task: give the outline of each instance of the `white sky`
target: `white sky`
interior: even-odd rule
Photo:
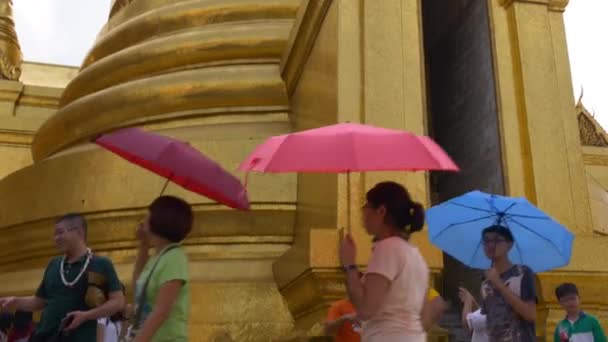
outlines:
[[[25,60],[58,64],[79,65],[86,53],[91,47],[100,29],[107,20],[111,0],[14,0],[14,12],[18,35]],[[589,110],[596,113],[596,118],[608,130],[608,95],[605,90],[608,82],[608,45],[605,37],[608,32],[608,21],[606,17],[608,6],[608,0],[570,0],[565,16],[566,27],[575,97],[579,96],[581,85],[584,89],[584,103]]]

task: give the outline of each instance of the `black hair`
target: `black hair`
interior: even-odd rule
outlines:
[[[578,296],[579,295],[578,290],[575,284],[571,283],[562,283],[562,284],[558,286],[555,290],[555,294],[557,299],[559,300],[564,297],[569,295],[573,295],[574,294]]]
[[[508,242],[513,242],[514,240],[513,236],[509,228],[503,226],[497,225],[492,225],[492,226],[485,228],[482,232],[482,239],[486,234],[490,233],[494,233],[500,236],[506,240]]]
[[[26,329],[32,324],[33,320],[33,313],[28,311],[16,311],[14,315],[14,326],[15,330],[20,331],[22,331]]]
[[[87,226],[87,222],[83,214],[77,213],[67,213],[57,219],[55,223],[57,224],[63,222],[68,221],[73,224],[78,225],[83,231],[85,240],[86,240],[88,227]]]
[[[383,205],[386,209],[386,215],[385,219],[386,223],[400,229],[404,234],[407,239],[411,233],[422,230],[425,218],[423,206],[419,203],[413,201],[408,191],[401,185],[395,182],[382,182],[377,184],[367,192],[366,197],[368,205],[377,208]]]
[[[171,196],[162,196],[155,199],[149,207],[149,219],[150,231],[156,235],[172,242],[181,242],[191,232],[193,221],[193,214],[190,205],[185,201],[179,198]]]

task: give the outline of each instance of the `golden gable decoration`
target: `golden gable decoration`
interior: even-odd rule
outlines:
[[[581,144],[585,146],[604,147],[608,147],[608,135],[601,125],[597,122],[591,113],[586,109],[582,103],[582,93],[576,105],[580,138]]]

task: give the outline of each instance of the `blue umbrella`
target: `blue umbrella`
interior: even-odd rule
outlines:
[[[486,269],[491,266],[491,261],[485,256],[482,244],[482,231],[489,226],[498,225],[509,228],[515,240],[509,256],[511,262],[526,265],[536,272],[546,271],[564,266],[569,263],[574,235],[563,226],[523,198],[513,198],[489,194],[478,191],[473,191],[433,207],[426,211],[430,241],[436,246],[459,261],[472,268]]]

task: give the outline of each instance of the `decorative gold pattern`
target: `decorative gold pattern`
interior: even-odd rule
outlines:
[[[22,55],[16,33],[12,13],[12,0],[0,0],[0,78],[12,80],[18,80],[21,74]]]
[[[608,134],[606,134],[592,116],[591,117],[587,111],[581,111],[578,116],[578,120],[580,136],[581,144],[585,146],[608,147]]]
[[[0,52],[0,71],[3,77],[10,80],[18,80],[21,74],[21,66],[20,68],[21,61],[16,64],[4,53]]]

